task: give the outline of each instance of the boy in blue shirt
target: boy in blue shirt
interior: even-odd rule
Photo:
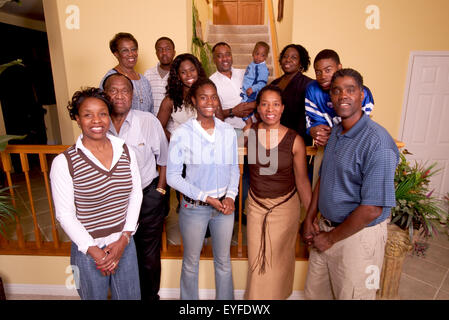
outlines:
[[[316,146],[325,146],[329,138],[332,127],[341,122],[333,107],[329,93],[330,86],[332,77],[334,73],[342,68],[338,54],[334,50],[324,49],[318,53],[314,61],[314,65],[316,80],[310,83],[306,90],[305,106],[306,112],[306,122],[307,132],[314,140]],[[362,102],[362,109],[365,114],[369,115],[374,107],[374,102],[372,94],[368,88],[364,85],[364,98]]]
[[[255,101],[258,93],[267,83],[269,75],[269,71],[267,66],[265,62],[269,52],[269,45],[262,41],[256,43],[252,54],[253,58],[253,62],[250,63],[246,69],[242,85],[242,93],[240,94],[242,98],[242,102],[250,102]],[[250,114],[248,117],[242,118],[246,123],[246,127],[248,127],[252,124],[251,117],[254,114]]]

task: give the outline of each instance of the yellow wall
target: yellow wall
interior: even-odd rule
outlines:
[[[359,71],[364,78],[366,84],[372,91],[375,101],[375,108],[373,114],[373,119],[385,127],[394,137],[398,137],[399,132],[410,51],[449,50],[449,21],[447,16],[449,11],[449,0],[347,0],[343,1],[327,0],[313,1],[294,1],[293,12],[293,27],[292,42],[301,44],[308,50],[312,60],[319,51],[326,48],[335,49],[339,54],[344,67],[351,67]],[[380,30],[368,30],[365,26],[365,21],[369,15],[364,12],[368,5],[377,5],[380,9]],[[308,75],[314,78],[313,67]]]
[[[279,54],[282,49],[288,44],[292,43],[292,35],[293,17],[294,15],[293,6],[294,0],[284,0],[284,7],[283,18],[281,22],[277,22],[278,10],[278,1],[274,0],[267,0],[267,1],[273,1],[274,18],[276,22],[276,29],[278,41]]]
[[[109,40],[118,32],[129,32],[133,34],[139,43],[139,59],[136,68],[141,74],[157,63],[154,47],[155,41],[161,36],[168,36],[175,42],[177,53],[189,52],[192,29],[191,16],[191,0],[169,0],[159,1],[137,0],[130,1],[118,0],[43,0],[49,39],[58,109],[62,134],[63,144],[72,144],[79,133],[75,123],[70,121],[65,107],[72,94],[83,86],[98,86],[101,79],[108,70],[116,65],[117,61],[109,49]],[[66,11],[68,5],[77,5],[80,11],[80,28],[71,30],[66,27],[66,20],[69,15]]]

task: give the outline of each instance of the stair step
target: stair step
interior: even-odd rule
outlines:
[[[251,54],[254,47],[255,43],[247,43],[243,44],[239,43],[227,43],[231,46],[233,55],[236,54]]]
[[[208,41],[212,46],[216,43],[223,41],[227,42],[229,44],[233,43],[250,44],[251,50],[254,46],[256,42],[261,41],[269,42],[269,38],[268,34],[209,34]]]
[[[268,32],[268,26],[264,25],[210,25],[209,28],[209,34],[249,34],[247,33],[256,34],[258,33],[263,34],[267,34]]]
[[[208,34],[208,42],[212,47],[217,43],[223,41],[227,43],[231,46],[233,57],[233,68],[245,69],[252,60],[252,52],[257,41],[264,41],[270,45],[269,36],[269,31],[268,26],[264,25],[209,25]],[[275,79],[274,74],[274,66],[272,57],[270,53],[266,61],[270,74],[269,79],[269,83]]]
[[[238,64],[233,63],[233,67],[237,69],[244,69],[244,70],[246,69],[248,65]],[[274,67],[270,65],[267,65],[267,66],[269,70],[269,75],[273,75],[274,73],[273,69]]]
[[[247,65],[251,63],[253,61],[252,54],[248,53],[243,54],[239,53],[235,53],[233,49],[232,53],[233,51],[232,57],[233,55],[233,63],[236,64],[243,65]],[[267,65],[271,65],[272,61],[272,57],[270,56],[267,57],[266,62]]]

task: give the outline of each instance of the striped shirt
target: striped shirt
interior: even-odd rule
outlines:
[[[154,67],[147,70],[144,75],[150,83],[152,91],[152,95],[154,104],[153,115],[157,116],[162,100],[165,98],[166,92],[166,88],[169,75],[169,71],[162,79],[158,70],[159,66],[159,62],[158,65]]]
[[[76,215],[79,220],[93,238],[103,237],[115,232],[120,232],[125,224],[128,201],[132,188],[129,153],[126,144],[119,160],[110,172],[106,172],[98,167],[84,155],[84,153],[73,145],[64,152],[69,165],[69,170],[73,180],[75,200]]]
[[[52,194],[55,207],[55,215],[62,228],[67,235],[77,246],[79,251],[85,254],[90,246],[95,246],[102,248],[118,240],[121,235],[121,231],[112,233],[106,237],[95,238],[88,232],[77,216],[77,210],[75,204],[75,193],[73,179],[70,173],[69,166],[67,159],[62,152],[53,160],[50,173]],[[129,200],[127,208],[126,221],[122,231],[126,231],[135,232],[140,211],[142,196],[141,181],[136,156],[132,148],[129,148],[130,168],[132,180],[132,190],[129,196]],[[107,134],[113,149],[113,157],[110,169],[105,167],[82,143],[82,136],[81,134],[76,143],[76,150],[81,150],[83,153],[94,165],[105,173],[113,170],[122,156],[123,152],[124,141],[111,135]]]

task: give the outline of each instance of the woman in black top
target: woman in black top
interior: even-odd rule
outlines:
[[[282,97],[285,107],[281,120],[281,124],[296,131],[304,140],[307,145],[311,145],[311,138],[306,134],[305,111],[305,92],[307,85],[313,80],[302,73],[307,71],[310,65],[310,58],[306,49],[298,44],[288,44],[282,51],[280,55],[279,62],[284,73],[282,76],[274,80],[271,84],[278,86],[282,91]]]

